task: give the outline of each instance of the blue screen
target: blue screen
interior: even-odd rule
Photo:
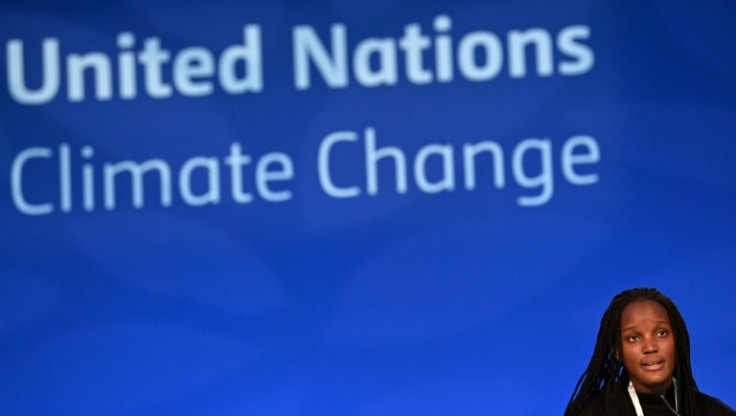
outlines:
[[[10,1],[0,4],[0,415],[561,415],[592,353],[601,316],[614,294],[631,287],[657,287],[676,302],[691,332],[693,374],[701,390],[734,406],[736,395],[730,375],[736,373],[736,168],[736,58],[733,2],[599,1],[237,1],[189,2],[132,0],[104,2]]]

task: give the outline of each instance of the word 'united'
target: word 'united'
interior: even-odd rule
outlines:
[[[296,90],[309,90],[318,77],[327,88],[345,88],[354,83],[363,87],[395,86],[402,80],[417,85],[453,82],[459,73],[462,79],[473,82],[490,81],[505,72],[512,79],[525,78],[530,72],[542,77],[554,75],[575,76],[590,71],[594,63],[593,50],[585,43],[590,37],[590,27],[583,25],[566,26],[554,35],[544,28],[508,31],[504,39],[489,31],[472,31],[455,40],[451,33],[452,21],[449,16],[441,15],[434,18],[431,34],[426,34],[419,23],[406,24],[399,37],[370,37],[355,43],[349,42],[347,25],[334,23],[323,39],[314,27],[307,25],[295,26],[292,31],[293,82]],[[143,93],[151,98],[162,99],[175,95],[201,97],[213,94],[217,89],[229,94],[261,93],[264,89],[264,71],[261,26],[253,24],[244,26],[242,43],[228,46],[217,53],[203,46],[186,47],[176,52],[165,48],[158,37],[145,38],[138,48],[134,32],[120,32],[116,38],[117,52],[110,54],[100,51],[81,53],[64,53],[60,39],[53,37],[45,38],[41,43],[40,64],[29,57],[38,57],[37,49],[25,47],[23,39],[11,39],[6,44],[7,81],[10,97],[21,105],[40,105],[53,101],[63,89],[69,102],[80,102],[90,99],[105,101],[115,98],[131,100]],[[36,49],[32,54],[25,49]]]

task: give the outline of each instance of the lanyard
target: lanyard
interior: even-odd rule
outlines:
[[[636,411],[637,416],[644,416],[642,408],[632,382],[630,380],[628,387],[628,392]],[[673,378],[674,391],[675,395],[675,411],[679,413],[679,403],[678,396],[677,379]]]

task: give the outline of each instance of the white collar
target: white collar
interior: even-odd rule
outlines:
[[[636,411],[637,416],[644,416],[642,408],[634,387],[632,382],[629,380],[628,388],[628,392]],[[675,411],[679,412],[679,407],[678,392],[677,381],[673,376],[673,381],[675,397]]]

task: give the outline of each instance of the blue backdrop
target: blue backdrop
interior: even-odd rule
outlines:
[[[632,286],[656,286],[675,299],[691,331],[694,374],[702,390],[735,405],[736,295],[736,58],[733,2],[603,1],[280,1],[152,2],[140,0],[108,2],[4,0],[0,9],[0,310],[0,415],[560,415],[592,351],[600,316],[615,293]]]

